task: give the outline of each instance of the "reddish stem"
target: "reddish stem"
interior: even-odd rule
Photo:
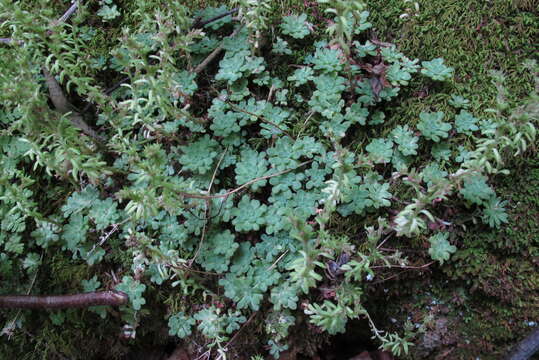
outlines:
[[[422,269],[427,267],[433,264],[436,261],[433,261],[426,264],[419,266],[415,266],[397,265],[393,265],[387,266],[383,265],[379,266],[374,266],[370,267],[371,269],[380,268],[394,268],[413,269]]]
[[[93,306],[116,306],[125,305],[128,301],[128,295],[119,291],[102,291],[100,292],[93,292],[69,295],[49,296],[17,295],[6,295],[0,296],[0,308],[18,308],[41,309],[81,308]]]

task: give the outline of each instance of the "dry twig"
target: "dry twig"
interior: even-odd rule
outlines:
[[[206,199],[225,198],[235,193],[256,182],[268,179],[274,177],[282,175],[295,170],[303,166],[312,162],[314,160],[309,160],[300,164],[294,168],[281,171],[274,174],[267,175],[253,179],[238,187],[230,191],[223,194],[209,195],[196,194],[181,192],[179,194],[186,198]]]
[[[49,296],[17,295],[6,295],[0,296],[0,308],[19,308],[42,309],[82,308],[93,306],[101,306],[105,305],[112,306],[116,306],[125,305],[128,300],[128,295],[119,291],[109,291],[93,292],[69,295]]]
[[[223,47],[223,40],[218,47],[213,50],[194,70],[193,72],[197,74],[204,70],[213,59],[222,51]],[[239,33],[243,26],[244,25],[242,25],[235,29],[234,32],[227,38],[233,38]]]

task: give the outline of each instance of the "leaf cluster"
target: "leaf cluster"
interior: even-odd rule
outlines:
[[[472,215],[494,228],[508,221],[507,202],[496,195],[489,175],[505,172],[504,161],[529,149],[536,136],[537,107],[531,101],[512,109],[504,95],[502,77],[494,77],[499,92],[497,108],[480,116],[463,97],[454,95],[449,102],[459,113],[422,108],[414,122],[394,125],[382,107],[412,82],[417,71],[436,81],[450,81],[455,71],[440,58],[420,63],[403,55],[395,45],[365,38],[364,31],[371,26],[365,4],[360,1],[319,1],[334,19],[323,39],[316,38],[305,14],[292,14],[276,24],[271,53],[260,44],[271,26],[268,1],[237,0],[238,18],[227,16],[200,29],[194,29],[188,8],[177,4],[163,7],[136,2],[132,16],[138,19],[100,60],[89,61],[91,30],[64,24],[47,36],[46,18],[33,25],[24,11],[0,26],[26,45],[13,48],[0,82],[0,164],[4,170],[0,178],[0,274],[13,284],[5,287],[19,291],[46,258],[60,252],[88,270],[88,279],[81,283],[86,292],[105,287],[104,269],[118,268],[123,276],[113,286],[129,295],[130,304],[120,309],[123,320],[135,329],[151,307],[145,304],[154,289],[167,298],[169,335],[181,337],[203,336],[214,351],[225,353],[225,342],[257,311],[267,321],[265,342],[275,358],[286,349],[289,331],[301,316],[330,335],[343,332],[349,319],[366,318],[379,345],[396,353],[407,352],[410,336],[378,331],[365,306],[365,283],[378,276],[376,269],[406,266],[409,260],[398,251],[389,255],[378,248],[388,235],[416,237],[431,245],[416,260],[429,256],[442,266],[458,250],[448,232],[436,231],[452,221],[435,204],[464,205]],[[100,146],[79,131],[67,117],[50,108],[41,66],[47,67],[71,99],[88,102],[88,123],[106,140]],[[97,15],[104,23],[122,16],[111,1],[104,1]],[[101,79],[127,77],[127,82],[111,92],[103,92]],[[219,7],[196,13],[203,19],[229,9]],[[282,58],[294,57],[298,64],[294,69],[282,66]],[[354,223],[351,237],[339,227],[340,222]],[[312,294],[325,291],[323,301]],[[91,15],[83,11],[80,22]],[[104,317],[103,309],[91,309]],[[212,52],[224,54],[212,59]]]

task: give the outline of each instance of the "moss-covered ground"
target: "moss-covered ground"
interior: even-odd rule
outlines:
[[[524,160],[510,164],[511,176],[497,178],[497,191],[510,202],[510,223],[498,232],[470,222],[461,231],[459,249],[448,264],[428,272],[408,273],[387,282],[389,306],[381,310],[382,315],[398,318],[395,314],[401,312],[401,320],[408,318],[418,322],[425,321],[429,329],[426,335],[419,338],[413,357],[448,359],[500,359],[509,347],[530,332],[538,317],[539,277],[537,273],[537,257],[539,253],[539,164],[536,152],[530,152]],[[456,71],[455,84],[431,90],[428,83],[416,82],[409,96],[385,109],[391,123],[413,123],[419,111],[426,108],[447,111],[447,99],[452,92],[471,99],[473,111],[479,114],[494,103],[496,91],[488,74],[489,70],[501,70],[506,74],[510,97],[517,102],[530,92],[533,82],[521,65],[524,60],[537,57],[539,30],[538,6],[532,2],[520,1],[420,1],[418,12],[411,1],[370,1],[371,15],[379,39],[396,43],[408,56],[426,59],[442,56]],[[406,12],[409,16],[400,18]]]
[[[447,318],[447,332],[443,334],[436,351],[428,353],[427,358],[463,359],[498,359],[513,344],[528,333],[539,315],[538,307],[539,279],[537,272],[537,257],[539,253],[539,165],[536,152],[531,152],[526,159],[510,164],[511,176],[497,178],[499,193],[510,202],[510,222],[500,231],[489,230],[483,226],[470,224],[461,231],[461,244],[452,261],[441,268],[443,275],[432,273],[414,277],[403,283],[396,281],[391,285],[400,296],[407,292],[402,288],[410,286],[412,297],[393,303],[418,320],[430,315],[432,331],[436,326],[436,319]],[[427,84],[417,83],[412,91],[419,96],[405,96],[405,102],[395,104],[389,111],[391,119],[402,124],[413,120],[419,110],[428,107],[445,111],[447,93],[457,93],[471,100],[474,111],[478,113],[492,105],[496,89],[491,85],[488,70],[501,70],[506,74],[510,97],[517,101],[530,92],[533,82],[520,64],[526,59],[536,58],[539,34],[538,5],[528,1],[439,1],[419,2],[419,11],[415,10],[411,2],[393,1],[371,1],[372,13],[379,38],[394,42],[409,56],[427,59],[441,56],[456,69],[456,81],[452,88],[437,89],[433,95]],[[409,13],[410,17],[399,19],[402,13]]]

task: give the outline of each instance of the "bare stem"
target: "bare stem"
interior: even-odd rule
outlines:
[[[92,306],[116,306],[125,305],[128,301],[128,295],[122,292],[113,290],[109,291],[93,292],[69,295],[49,296],[17,295],[6,295],[0,296],[0,308],[19,308],[42,309],[80,308],[84,308]]]
[[[200,241],[196,251],[193,257],[189,262],[189,266],[192,266],[198,255],[200,251],[204,241],[206,233],[208,223],[211,218],[211,201],[207,198],[205,202],[206,209],[205,213],[205,217]],[[228,149],[228,147],[222,154],[214,170],[207,192],[209,194],[211,194],[211,189],[218,171],[220,165]]]
[[[253,116],[259,119],[259,120],[272,126],[287,136],[293,139],[291,135],[289,133],[282,129],[276,124],[268,120],[261,116],[243,109],[239,107],[228,101],[226,103],[230,106],[231,106],[233,110],[237,111],[242,112],[248,115]]]
[[[199,73],[204,70],[213,59],[222,51],[223,47],[223,42],[221,42],[219,46],[210,53],[194,70],[193,72],[198,74]],[[232,38],[236,36],[242,28],[244,26],[240,26],[227,38]]]
[[[398,265],[394,265],[384,266],[386,265],[378,266],[373,266],[369,267],[372,269],[381,268],[393,268],[412,269],[421,269],[426,268],[436,262],[434,261],[433,261],[426,264],[420,266],[416,266]]]
[[[295,170],[303,166],[312,162],[313,160],[303,162],[294,168],[281,171],[274,174],[264,176],[253,179],[235,189],[230,191],[223,194],[209,195],[196,194],[181,192],[180,195],[187,198],[206,199],[225,198],[235,193],[256,182],[268,179],[274,177],[282,175]]]
[[[78,7],[79,3],[79,1],[77,0],[75,0],[68,10],[56,21],[56,24],[62,23],[68,20],[76,11]]]
[[[200,18],[195,20],[195,21],[191,27],[191,29],[198,29],[202,28],[206,25],[221,19],[225,17],[233,14],[240,10],[238,9],[240,8],[235,8],[231,10],[222,14],[216,16],[207,20],[203,21]]]

